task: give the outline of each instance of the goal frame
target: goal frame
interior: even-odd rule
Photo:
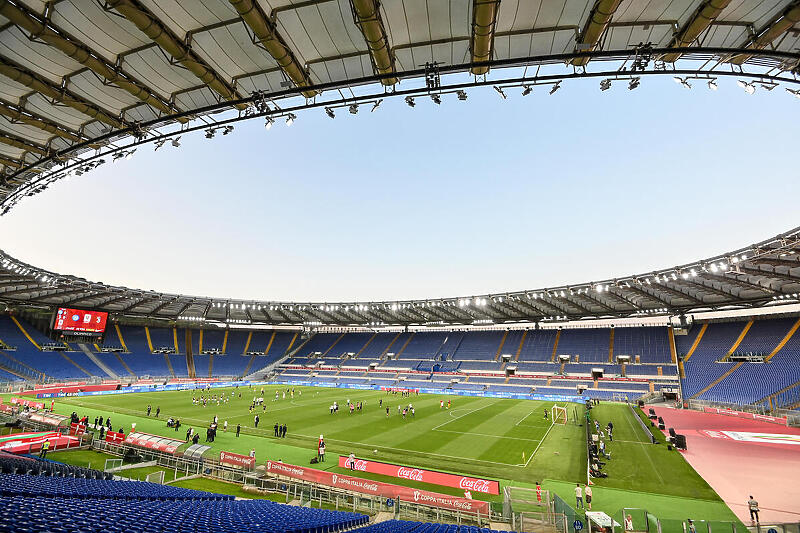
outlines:
[[[554,425],[558,424],[561,425],[566,425],[569,418],[567,408],[561,406],[553,405],[551,409],[551,423]]]

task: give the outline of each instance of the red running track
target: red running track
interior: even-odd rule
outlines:
[[[752,442],[733,439],[721,432],[726,431],[786,435],[800,435],[800,429],[756,420],[750,420],[724,415],[656,406],[655,412],[664,419],[666,427],[686,436],[687,450],[683,454],[692,467],[706,480],[740,519],[746,524],[750,523],[749,511],[746,503],[751,493],[760,505],[760,520],[762,524],[770,522],[800,522],[800,484],[797,479],[800,472],[800,444],[791,444]]]

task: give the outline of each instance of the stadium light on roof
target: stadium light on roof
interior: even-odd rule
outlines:
[[[559,80],[552,86],[549,92],[550,95],[552,95],[556,92],[561,88],[561,80]]]
[[[180,136],[173,138],[171,141],[172,146],[177,148],[180,147],[180,140],[181,136]]]
[[[379,99],[374,102],[370,112],[374,112],[381,104],[382,103],[382,99]]]
[[[799,98],[800,98],[800,89],[785,88],[787,89],[785,90],[794,96],[794,97]]]
[[[606,91],[611,88],[612,84],[612,83],[611,79],[602,79],[600,83],[600,88],[602,92]]]
[[[359,108],[358,104],[354,103],[349,106],[349,113],[354,115],[358,113],[358,108]]]
[[[167,139],[161,139],[156,141],[155,141],[154,145],[155,145],[154,151],[156,151],[158,150],[166,143]]]
[[[468,97],[467,93],[463,90],[459,90],[455,93],[457,93],[458,100],[462,101],[466,101]]]
[[[286,119],[286,123],[287,127],[289,127],[293,124],[294,120],[298,117],[292,113],[288,113]]]
[[[493,86],[494,90],[498,93],[503,100],[507,99],[507,96],[501,87],[497,86]]]
[[[430,95],[431,100],[436,104],[439,105],[441,104],[441,98],[439,94],[437,93],[435,93]]]
[[[329,118],[330,117],[331,119],[335,118],[335,113],[333,108],[329,107],[325,107],[325,112]]]
[[[265,129],[269,130],[272,126],[274,123],[274,119],[271,117],[267,116],[266,119],[265,125]]]
[[[628,88],[629,90],[633,90],[639,87],[641,82],[641,78],[639,77],[633,77],[629,82]]]
[[[746,81],[744,80],[737,80],[737,85],[744,89],[746,93],[751,95],[755,93],[756,88],[754,84]]]
[[[527,96],[532,93],[533,89],[534,88],[530,85],[523,85],[524,88],[522,92],[522,96]]]
[[[226,125],[223,129],[222,135],[227,135],[233,131],[234,131],[234,126],[232,125]]]
[[[711,78],[707,83],[709,89],[713,91],[719,90],[718,89],[718,85],[716,81],[716,78]]]
[[[689,77],[683,78],[676,76],[674,76],[673,78],[675,82],[679,84],[688,89],[692,89],[692,85],[689,82]]]
[[[414,98],[411,96],[406,96],[405,101],[408,106],[413,108],[416,105],[415,102]]]

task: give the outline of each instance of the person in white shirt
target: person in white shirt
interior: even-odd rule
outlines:
[[[625,531],[633,531],[633,524],[632,517],[629,513],[624,520],[624,525]]]
[[[748,501],[748,506],[752,523],[759,523],[759,515],[758,517],[759,509],[759,505],[758,503],[751,494]]]
[[[583,497],[582,490],[580,484],[577,484],[575,489],[576,501],[576,508],[584,508],[583,501]]]
[[[587,484],[585,487],[584,492],[586,508],[587,510],[591,510],[592,496],[592,491],[591,487]]]

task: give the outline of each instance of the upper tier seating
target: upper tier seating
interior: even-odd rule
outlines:
[[[587,329],[566,329],[562,330],[556,352],[557,356],[562,354],[570,355],[573,362],[578,355],[580,362],[599,362],[608,361],[610,338],[610,328],[591,328]]]
[[[494,360],[505,332],[499,331],[478,331],[463,335],[459,346],[452,358],[456,360]]]
[[[640,354],[642,362],[653,363],[667,363],[671,362],[668,331],[665,327],[616,327],[614,334],[614,346],[613,353],[615,357],[619,355],[631,355],[631,362],[635,362],[635,356]]]
[[[401,359],[434,359],[440,348],[450,335],[457,333],[451,332],[418,332],[413,334],[410,340],[402,352],[398,352]]]
[[[551,361],[556,338],[558,332],[555,330],[528,330],[523,341],[522,347],[519,353],[519,361]]]

